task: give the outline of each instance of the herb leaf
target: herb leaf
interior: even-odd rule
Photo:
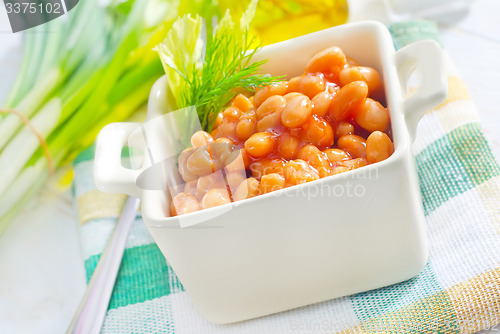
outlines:
[[[219,22],[214,32],[207,32],[205,52],[202,62],[199,54],[201,39],[201,29],[192,27],[199,27],[202,19],[198,16],[194,18],[188,15],[180,18],[173,26],[166,39],[156,49],[159,53],[169,78],[169,86],[176,103],[177,109],[195,106],[203,129],[211,132],[217,113],[236,95],[238,90],[252,90],[281,79],[280,77],[258,74],[260,68],[265,61],[257,62],[252,62],[251,58],[260,48],[255,37],[250,37],[249,26],[254,14],[257,1],[253,0],[236,25],[228,10]],[[183,35],[186,41],[182,40]]]

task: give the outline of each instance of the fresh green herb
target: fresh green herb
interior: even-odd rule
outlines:
[[[50,176],[48,158],[39,141],[23,120],[27,120],[46,143],[54,168],[62,167],[72,160],[79,151],[93,142],[98,131],[106,124],[113,121],[123,121],[146,103],[152,85],[162,74],[162,65],[151,48],[164,38],[178,14],[178,0],[113,0],[108,7],[101,6],[98,0],[80,1],[78,6],[65,16],[35,28],[24,34],[24,56],[20,72],[4,106],[0,109],[17,111],[0,113],[0,234],[20,209],[40,190]]]
[[[236,95],[238,90],[253,90],[281,79],[281,77],[273,77],[257,73],[265,61],[252,62],[252,58],[260,48],[255,37],[250,37],[249,25],[254,15],[257,1],[253,0],[241,18],[240,25],[236,25],[228,10],[212,33],[209,24],[207,28],[205,54],[201,56],[203,43],[201,34],[203,21],[201,17],[188,15],[182,17],[177,20],[167,35],[166,39],[155,49],[158,51],[168,77],[169,87],[178,109],[195,106],[203,129],[211,131],[218,112]]]

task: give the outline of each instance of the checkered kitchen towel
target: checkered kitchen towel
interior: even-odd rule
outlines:
[[[500,321],[500,169],[491,152],[480,128],[477,112],[463,83],[450,65],[448,71],[449,95],[444,103],[424,116],[420,123],[414,149],[427,224],[430,243],[430,259],[428,265],[418,276],[403,283],[233,325],[215,325],[204,320],[153,241],[139,215],[133,225],[103,330],[104,333],[314,333],[322,332],[369,333],[383,331],[390,333],[471,333],[497,325]],[[75,178],[74,186],[81,226],[81,239],[87,273],[89,279],[113,227],[125,197],[101,193],[95,188],[92,174],[93,150],[83,153],[74,163]],[[400,47],[421,38],[437,38],[436,26],[428,22],[419,21],[391,26],[396,45]]]

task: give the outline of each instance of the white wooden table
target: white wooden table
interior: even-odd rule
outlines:
[[[68,191],[63,193],[48,186],[39,198],[33,201],[0,239],[0,333],[18,334],[31,333],[44,333],[51,334],[64,332],[81,297],[85,288],[85,273],[79,247],[76,218],[71,196]],[[441,25],[441,39],[467,85],[479,111],[484,131],[497,158],[500,157],[500,23],[497,16],[500,11],[500,0],[477,0],[471,7],[469,13],[459,21]],[[4,99],[20,64],[20,39],[18,35],[11,35],[4,7],[0,5],[0,104]],[[380,19],[376,10],[365,10],[380,0],[351,0],[351,18],[356,20],[365,18]],[[484,334],[494,331],[483,331]]]

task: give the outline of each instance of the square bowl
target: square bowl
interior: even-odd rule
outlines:
[[[411,147],[417,123],[423,114],[443,101],[447,93],[441,50],[435,41],[420,41],[395,52],[390,34],[384,25],[374,22],[363,22],[336,27],[264,47],[255,56],[255,60],[268,59],[261,72],[290,77],[300,75],[309,59],[318,51],[334,45],[339,46],[348,57],[378,70],[382,78],[391,119],[392,132],[395,148],[393,155],[384,161],[351,171],[248,199],[176,217],[169,217],[170,196],[168,190],[143,190],[136,183],[141,170],[132,170],[121,166],[121,152],[129,137],[139,126],[146,134],[155,130],[136,123],[114,123],[104,127],[98,137],[95,164],[95,182],[102,191],[129,194],[141,198],[144,222],[170,265],[205,317],[214,323],[229,323],[250,319],[400,282],[415,276],[425,267],[428,257],[424,217]],[[148,106],[148,119],[166,111],[166,78],[162,77],[153,87]],[[411,96],[404,96],[409,76],[413,70],[421,71],[421,84]],[[156,133],[153,142],[157,150],[168,151],[168,134]],[[142,170],[152,164],[146,158]]]

